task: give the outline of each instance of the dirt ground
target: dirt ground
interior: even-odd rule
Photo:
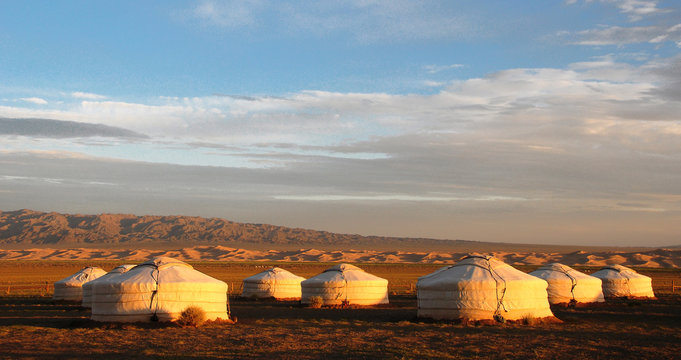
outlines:
[[[657,300],[638,301],[634,300],[611,302],[603,306],[569,309],[556,307],[553,312],[563,322],[559,324],[512,324],[482,325],[427,321],[416,318],[416,297],[410,294],[391,295],[390,305],[365,308],[331,309],[314,309],[302,307],[296,302],[251,301],[232,297],[230,301],[232,313],[238,320],[235,324],[213,323],[197,328],[183,328],[173,324],[109,324],[89,321],[89,310],[73,305],[52,302],[49,291],[41,295],[41,288],[7,293],[0,286],[0,358],[17,359],[49,358],[70,359],[203,359],[228,358],[303,359],[411,359],[434,358],[563,359],[666,359],[681,358],[681,295],[661,288]],[[23,271],[6,271],[11,266],[3,263],[0,270],[7,278],[40,284],[45,279],[59,278],[73,267],[80,268],[82,264],[57,264],[37,263],[23,267]],[[372,272],[399,278],[415,278],[422,272],[431,272],[431,268],[396,265],[375,265]],[[240,265],[243,272],[253,274],[257,264],[234,264],[230,271],[218,264],[207,264],[203,270],[220,278],[228,272],[235,274]],[[679,270],[650,272],[653,276],[667,280],[678,278]],[[328,266],[324,264],[300,264],[299,272],[315,272]]]
[[[366,359],[383,358],[406,359],[430,358],[581,359],[678,359],[681,340],[681,297],[677,295],[664,295],[656,301],[625,301],[593,308],[555,309],[555,315],[562,320],[562,324],[524,325],[517,324],[489,325],[472,325],[416,320],[416,299],[412,296],[393,296],[390,306],[348,309],[306,309],[293,302],[231,300],[232,313],[238,320],[236,324],[210,324],[197,328],[182,328],[172,324],[105,324],[88,321],[89,311],[74,305],[55,304],[49,297],[31,296],[0,297],[0,357],[16,359],[48,358],[79,359],[180,359],[248,358],[285,359]]]

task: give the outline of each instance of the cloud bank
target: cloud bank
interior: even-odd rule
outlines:
[[[368,234],[404,235],[487,240],[545,242],[549,233],[553,241],[589,242],[606,235],[609,243],[630,244],[659,226],[658,241],[669,243],[680,234],[672,223],[681,213],[681,122],[680,57],[656,59],[637,65],[617,61],[617,56],[609,55],[559,68],[516,68],[449,83],[436,94],[341,93],[309,90],[277,97],[255,96],[157,97],[145,103],[87,99],[55,107],[0,107],[0,116],[41,117],[120,127],[148,135],[149,139],[42,139],[29,135],[4,139],[0,184],[4,204],[45,210],[67,210],[51,205],[67,204],[84,212],[97,212],[92,204],[109,203],[112,212],[162,213],[181,208],[192,214]],[[43,198],[26,195],[45,193]],[[646,222],[638,228],[636,219]]]

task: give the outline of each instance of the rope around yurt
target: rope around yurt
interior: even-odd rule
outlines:
[[[159,305],[158,296],[157,298],[159,287],[159,283],[158,279],[160,273],[157,265],[151,265],[155,268],[154,269],[151,273],[151,277],[155,282],[155,288],[152,292],[152,294],[150,304],[150,310],[151,310],[153,306],[154,300],[156,297],[156,306],[154,310],[150,320],[153,321],[159,321],[159,319],[157,315]],[[153,275],[156,274],[156,276]]]
[[[622,269],[610,266],[606,266],[602,268],[604,269],[608,269],[613,270],[619,273],[625,280],[625,282],[627,286],[629,289],[631,288],[629,283],[630,277],[627,276],[626,272],[623,272]]]
[[[490,273],[492,277],[495,281],[495,291],[497,303],[497,306],[493,316],[494,320],[503,323],[505,322],[505,318],[501,315],[501,310],[508,312],[503,303],[506,291],[506,282],[504,278],[500,276],[497,272],[492,269],[491,264],[489,260],[493,257],[490,256],[470,255],[462,259],[463,260],[470,258],[480,258],[486,260],[488,266],[486,267],[476,264],[455,264],[448,268],[459,266],[470,265],[479,267],[486,270]],[[499,287],[500,281],[503,282],[503,288],[500,297],[499,294]]]
[[[89,278],[92,273],[93,269],[93,267],[87,267],[84,269],[89,270],[88,272],[84,273],[85,277],[84,280],[87,280],[85,281],[86,283],[88,278]]]
[[[572,284],[570,292],[571,290],[572,299],[570,303],[576,302],[576,300],[574,292],[574,288],[575,288],[577,284],[577,280],[571,275],[568,273],[573,269],[569,270],[565,270],[561,265],[559,272],[560,272],[564,274],[570,279]],[[553,269],[552,269],[550,270],[557,271]]]
[[[345,305],[348,303],[348,282],[344,275],[344,271],[343,270],[339,270],[340,275],[344,282],[343,293],[341,293],[337,294],[335,300],[338,300],[341,296],[345,295],[345,299],[344,299],[342,304]]]
[[[226,298],[226,311],[229,319],[232,319],[231,312],[230,302],[229,295],[229,290],[228,290]]]

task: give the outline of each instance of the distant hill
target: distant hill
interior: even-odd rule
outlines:
[[[30,247],[53,248],[87,247],[92,248],[168,248],[177,246],[212,245],[243,247],[251,249],[298,249],[302,247],[314,247],[318,249],[358,249],[462,252],[521,251],[567,252],[588,249],[602,251],[610,251],[608,247],[595,247],[498,243],[461,240],[441,240],[435,239],[369,236],[342,234],[298,228],[293,228],[263,224],[238,223],[218,218],[207,218],[187,216],[139,216],[128,214],[110,214],[90,215],[50,213],[27,210],[0,211],[0,247],[22,249]],[[647,248],[616,248],[620,251],[638,251]]]
[[[421,244],[447,246],[458,242],[443,240],[395,238],[340,234],[328,232],[260,224],[238,223],[222,219],[185,216],[139,216],[126,214],[75,215],[52,212],[48,213],[29,210],[0,211],[0,245],[63,245],[68,246],[94,244],[104,245],[169,244],[210,244],[229,245],[233,244],[292,245],[358,245]]]

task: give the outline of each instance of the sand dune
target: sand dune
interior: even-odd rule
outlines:
[[[350,262],[373,263],[437,263],[445,264],[455,262],[468,253],[464,252],[422,252],[357,250],[335,251],[324,251],[312,248],[296,250],[252,250],[222,246],[196,246],[170,250],[161,250],[139,249],[132,250],[76,248],[70,249],[55,249],[39,248],[19,250],[0,250],[0,260],[122,260],[139,261],[158,256],[169,256],[188,261],[271,261],[294,262]],[[656,249],[643,252],[595,252],[589,253],[582,251],[566,253],[544,252],[507,252],[503,251],[486,253],[495,256],[512,265],[538,265],[554,262],[558,262],[572,266],[603,266],[609,264],[620,264],[630,266],[655,267],[681,267],[681,250]]]

